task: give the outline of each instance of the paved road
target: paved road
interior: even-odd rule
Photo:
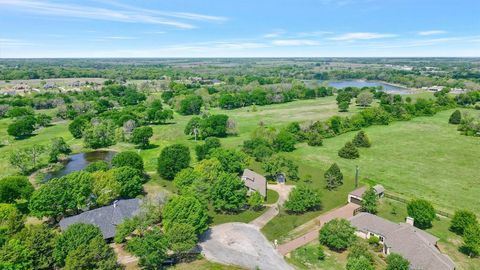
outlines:
[[[225,223],[211,228],[202,236],[199,244],[202,252],[206,259],[220,263],[240,266],[249,269],[254,269],[258,268],[264,270],[294,270],[291,266],[286,263],[282,256],[263,235],[256,226],[250,224],[240,223]]]
[[[288,196],[290,192],[294,186],[290,185],[279,184],[271,185],[269,184],[267,188],[275,191],[279,194],[279,198],[276,203],[275,203],[269,207],[271,208],[268,210],[263,214],[259,217],[249,223],[261,229],[262,228],[279,213],[279,206],[283,205],[283,204],[288,198]]]
[[[359,205],[350,203],[344,206],[330,211],[320,216],[314,220],[317,225],[307,233],[297,238],[278,246],[277,250],[283,255],[285,255],[296,249],[313,241],[318,238],[319,230],[323,225],[333,219],[338,218],[343,218],[347,219],[353,216],[353,213],[355,209],[359,208]]]

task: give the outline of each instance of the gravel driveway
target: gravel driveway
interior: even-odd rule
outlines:
[[[278,253],[263,235],[256,226],[243,223],[227,223],[212,227],[201,238],[200,245],[202,254],[209,260],[225,264],[235,265],[251,269],[256,269],[257,267],[262,270],[293,270],[293,268],[284,261],[283,256]]]

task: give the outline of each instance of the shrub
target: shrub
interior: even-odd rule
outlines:
[[[344,147],[341,148],[338,153],[339,156],[346,159],[354,159],[359,158],[359,152],[358,150],[352,142],[347,142]]]
[[[92,173],[92,172],[101,171],[106,171],[110,169],[110,167],[109,163],[103,160],[99,160],[101,161],[96,161],[89,164],[83,169],[86,171]]]
[[[357,147],[365,147],[367,148],[371,146],[371,144],[365,132],[363,131],[359,131],[356,135],[352,142]]]
[[[473,212],[466,210],[459,210],[457,211],[456,211],[451,221],[450,230],[460,235],[463,235],[464,231],[467,227],[471,225],[478,224],[477,216]]]
[[[369,251],[368,248],[369,248],[367,244],[363,241],[359,240],[356,240],[352,245],[349,250],[348,259],[355,258],[365,257],[366,258],[371,262],[375,261],[372,255]]]
[[[470,256],[476,257],[476,256],[480,255],[480,225],[478,224],[472,224],[467,227],[466,227],[464,231],[463,238],[464,244],[462,248],[463,252]]]
[[[322,136],[318,133],[313,131],[314,132],[309,132],[307,135],[307,144],[310,146],[322,146],[323,144],[323,140]]]
[[[353,244],[356,239],[355,232],[355,228],[351,225],[349,221],[345,219],[333,219],[324,225],[320,230],[319,237],[320,243],[325,245],[331,249],[337,251],[342,251],[346,249]]]
[[[377,211],[377,207],[378,197],[374,189],[373,188],[369,188],[362,196],[362,210],[369,213],[375,214]]]
[[[360,257],[356,258],[349,258],[347,262],[346,269],[347,270],[375,270],[375,267],[373,266],[371,261],[368,260],[370,259],[363,257]]]
[[[288,199],[284,205],[287,210],[294,213],[303,213],[307,211],[318,210],[321,206],[321,202],[320,195],[317,191],[310,188],[304,185],[299,185],[293,189],[290,193]]]
[[[407,208],[408,215],[414,219],[414,225],[421,229],[431,228],[431,222],[432,222],[436,215],[435,211],[433,207],[430,202],[425,200],[419,199],[418,200],[414,200],[408,203]]]
[[[410,265],[409,261],[404,258],[400,255],[399,254],[391,253],[386,257],[387,266],[386,270],[408,270],[410,269]]]
[[[158,158],[158,164],[157,168],[159,175],[166,179],[172,180],[178,172],[185,168],[189,166],[191,157],[190,156],[190,151],[188,147],[180,144],[176,144],[165,147]]]
[[[317,256],[318,260],[322,260],[321,261],[325,260],[326,256],[324,250],[323,245],[320,244],[317,249]]]
[[[174,223],[167,232],[167,237],[170,249],[178,255],[180,254],[187,253],[192,250],[195,246],[197,242],[198,238],[194,227],[190,224]]]
[[[166,236],[162,233],[158,227],[156,227],[152,230],[148,230],[143,236],[138,236],[134,238],[127,242],[126,249],[132,253],[136,256],[140,258],[139,264],[146,269],[158,269],[167,257],[168,240]]]
[[[113,167],[121,167],[128,166],[137,170],[142,171],[144,170],[144,163],[142,157],[138,154],[132,151],[126,151],[117,154],[114,156],[111,162]]]
[[[459,110],[455,110],[451,115],[449,119],[449,123],[452,124],[453,124],[457,125],[461,123],[462,116],[460,111]]]
[[[258,211],[262,209],[264,200],[262,196],[261,196],[259,192],[253,192],[252,194],[251,192],[249,199],[248,198],[248,203],[251,209],[255,210],[253,211]]]
[[[295,136],[287,131],[283,130],[279,132],[279,133],[275,138],[273,142],[273,144],[274,148],[278,151],[289,152],[291,152],[295,150],[295,146],[296,140]]]

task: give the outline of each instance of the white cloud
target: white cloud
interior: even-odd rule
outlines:
[[[329,38],[330,40],[341,41],[347,41],[364,40],[368,40],[386,38],[394,37],[397,35],[391,34],[378,33],[368,32],[355,32],[351,33],[348,33]]]
[[[24,46],[29,46],[33,44],[31,43],[16,39],[4,38],[0,38],[0,48],[12,48]]]
[[[417,34],[421,36],[425,36],[436,35],[448,33],[446,31],[442,30],[430,30],[428,31],[421,31],[417,33]]]
[[[273,40],[272,43],[273,45],[278,46],[312,46],[319,45],[319,42],[315,40],[297,39],[284,39],[280,40]]]
[[[169,12],[154,10],[142,9],[124,5],[123,6],[116,4],[116,9],[82,5],[78,5],[63,3],[45,1],[29,0],[0,0],[0,5],[18,10],[22,12],[54,16],[71,17],[99,20],[114,21],[130,23],[138,23],[166,25],[178,28],[185,29],[196,28],[193,24],[177,20],[178,19],[201,21],[213,21],[217,22],[224,21],[226,18],[200,14],[181,12]]]
[[[266,34],[262,37],[267,38],[273,38],[278,37],[286,33],[285,32],[284,30],[277,30]]]
[[[102,38],[104,39],[119,40],[130,40],[137,39],[136,37],[124,36],[106,36]]]

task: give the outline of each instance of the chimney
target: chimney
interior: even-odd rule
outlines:
[[[410,217],[406,217],[406,224],[410,224],[408,225],[414,226],[414,218]]]
[[[113,207],[116,208],[117,206],[118,200],[115,200],[113,203]]]

